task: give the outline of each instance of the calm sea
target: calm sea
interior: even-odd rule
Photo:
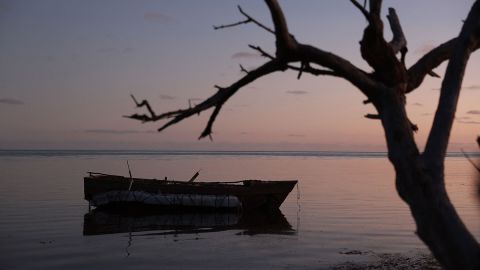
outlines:
[[[407,207],[399,198],[394,188],[394,174],[384,152],[276,152],[140,151],[19,151],[1,150],[0,156],[0,269],[287,269],[323,269],[341,262],[370,260],[380,253],[415,253],[427,251],[414,234],[415,227]],[[188,180],[197,170],[201,170],[197,181],[254,179],[299,179],[299,185],[290,194],[277,215],[246,217],[236,213],[172,214],[159,214],[147,216],[126,216],[101,212],[89,213],[87,203],[83,198],[83,178],[89,171],[128,175],[126,160],[128,160],[134,177]],[[446,184],[451,198],[468,227],[476,237],[480,239],[480,202],[475,195],[475,170],[460,153],[450,153],[446,163]]]

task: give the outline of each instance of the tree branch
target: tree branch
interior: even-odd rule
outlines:
[[[243,72],[247,74],[250,72],[246,69],[240,64],[240,66],[239,64],[241,72]]]
[[[395,9],[391,8],[388,9],[389,15],[388,13],[387,18],[389,22],[393,36],[392,40],[389,43],[392,49],[393,49],[394,55],[401,51],[401,60],[402,64],[405,64],[405,56],[408,50],[407,47],[407,41],[402,29],[399,18],[398,17],[396,13]]]
[[[329,70],[316,69],[310,66],[308,62],[303,65],[303,62],[300,68],[292,65],[287,64],[287,68],[294,70],[299,71],[299,76],[298,74],[297,79],[300,79],[302,73],[305,72],[316,76],[320,75],[324,75],[339,76],[336,72]],[[272,60],[276,58],[275,57],[263,50],[261,47],[252,45],[248,45],[250,48],[259,52],[261,56],[265,57]],[[248,73],[243,67],[244,66],[240,65],[241,71]]]
[[[452,53],[451,58],[446,71],[445,77],[442,83],[440,97],[432,126],[423,155],[434,165],[438,166],[443,163],[446,153],[451,130],[454,119],[459,96],[466,66],[471,53],[479,46],[480,40],[480,1],[476,1],[473,6],[463,26]]]
[[[213,140],[211,135],[212,133],[212,127],[214,122],[220,111],[223,104],[224,103],[217,105],[216,104],[215,108],[210,117],[205,128],[201,134],[198,139],[201,139],[207,136],[211,139],[209,140]]]
[[[275,33],[271,28],[267,27],[252,17],[242,10],[241,6],[239,4],[238,6],[239,12],[243,15],[253,23],[262,28],[268,32],[275,34]]]
[[[217,30],[232,27],[237,26],[243,24],[253,23],[262,28],[268,32],[275,34],[275,32],[271,29],[258,21],[245,12],[243,10],[240,5],[237,5],[238,9],[241,14],[247,18],[245,20],[230,24],[217,26],[213,26],[214,30]]]
[[[452,51],[457,40],[457,38],[454,38],[436,47],[426,54],[421,58],[413,65],[408,69],[407,74],[408,78],[407,93],[411,92],[420,86],[426,76],[442,63],[450,58]]]
[[[367,114],[363,116],[368,119],[379,120],[381,119],[381,116],[377,114]]]
[[[302,61],[314,63],[327,68],[335,72],[335,76],[344,78],[361,90],[368,98],[373,100],[375,95],[379,94],[378,90],[384,87],[374,80],[364,71],[358,68],[348,61],[332,53],[324,51],[315,47],[309,45],[299,44],[298,49],[298,58]]]
[[[364,6],[363,6],[355,0],[350,0],[353,5],[359,9],[359,11],[363,14],[367,21],[370,21],[370,15],[368,11],[366,10]]]
[[[261,56],[271,59],[275,59],[275,57],[271,55],[262,49],[261,47],[257,46],[256,46],[249,44],[248,46],[252,49],[258,51],[261,55]]]
[[[265,0],[266,3],[270,11],[275,31],[277,52],[277,58],[282,59],[287,59],[286,54],[289,52],[295,51],[297,44],[296,42],[290,34],[288,30],[287,23],[282,10],[280,6],[276,0]]]
[[[422,83],[425,77],[429,75],[433,77],[440,77],[433,70],[445,61],[450,59],[453,50],[455,45],[458,38],[454,38],[436,47],[426,54],[421,58],[413,65],[407,70],[408,78],[407,93],[411,92],[418,88]],[[480,44],[478,42],[473,48],[472,52],[480,48]]]
[[[213,29],[216,30],[227,28],[234,27],[243,24],[247,24],[253,22],[249,19],[245,19],[247,20],[244,20],[229,24],[218,25],[213,25]]]
[[[369,1],[370,5],[370,16],[374,17],[378,17],[379,18],[380,16],[382,4],[382,0],[371,0]]]
[[[332,70],[320,69],[315,68],[310,65],[310,63],[306,62],[302,62],[300,67],[298,67],[291,65],[287,65],[288,68],[299,72],[296,79],[300,79],[303,72],[308,73],[315,76],[323,75],[327,75],[337,77],[341,77],[338,73]]]
[[[275,29],[277,53],[277,59],[287,62],[299,61],[306,63],[311,62],[329,69],[330,70],[319,70],[308,67],[309,65],[304,67],[303,72],[308,72],[314,75],[331,75],[345,78],[353,84],[360,88],[369,98],[375,88],[379,89],[379,85],[375,82],[363,71],[344,59],[331,53],[325,52],[312,46],[308,45],[299,44],[288,31],[287,23],[281,8],[276,0],[265,0],[271,14]],[[381,7],[381,0],[371,0],[371,8],[376,11]],[[259,47],[249,46],[258,51],[265,57],[274,58]],[[300,71],[302,69],[288,65],[287,67],[291,69]]]
[[[146,100],[144,100],[140,103],[137,101],[133,94],[130,95],[136,105],[137,108],[140,108],[144,106],[146,107],[150,114],[150,118],[156,118],[157,116],[151,107],[148,101]],[[147,117],[146,115],[145,117]]]
[[[432,70],[432,71],[427,72],[428,75],[432,77],[439,78],[440,78],[440,76]]]
[[[374,92],[383,86],[375,82],[369,75],[346,60],[331,53],[323,51],[312,46],[299,44],[295,40],[289,33],[283,13],[277,1],[275,0],[265,0],[271,13],[275,28],[276,42],[277,48],[276,57],[274,57],[257,46],[249,45],[249,47],[260,52],[262,56],[271,60],[255,70],[247,71],[241,67],[241,70],[247,74],[238,81],[226,88],[221,88],[212,96],[194,107],[168,112],[158,115],[153,112],[147,101],[139,103],[134,99],[138,108],[142,105],[146,106],[151,115],[142,115],[134,114],[126,117],[147,122],[154,122],[162,119],[173,118],[158,129],[159,132],[193,115],[214,107],[215,108],[200,138],[210,136],[212,132],[212,126],[224,103],[242,87],[255,80],[261,77],[276,71],[285,71],[287,68],[316,75],[328,75],[342,77],[349,81],[360,89],[369,98],[374,97]],[[312,68],[309,63],[313,63],[327,68],[328,70]],[[299,61],[303,64],[300,68],[289,64],[289,63]],[[244,23],[245,21],[230,25],[232,26]],[[222,28],[231,27],[228,25]],[[250,20],[251,16],[246,19]]]
[[[158,129],[158,131],[162,131],[168,127],[177,123],[191,116],[211,108],[216,107],[210,117],[206,127],[198,139],[200,139],[211,135],[213,124],[222,107],[228,99],[232,96],[242,87],[252,82],[261,77],[277,71],[284,71],[287,67],[283,62],[273,59],[254,70],[250,71],[243,77],[239,80],[226,88],[222,88],[218,87],[219,89],[214,95],[197,105],[191,108],[172,111],[159,115],[157,115],[149,110],[152,116],[134,114],[126,117],[145,122],[153,122],[164,119],[173,118]],[[145,107],[148,103],[146,100],[139,104],[134,98],[137,107],[142,107],[145,103]]]
[[[383,32],[383,23],[381,19],[380,14],[382,4],[382,0],[369,0],[370,8],[368,16],[368,24],[363,33],[362,39],[360,42],[360,49],[362,58],[374,69],[375,77],[384,84],[391,87],[406,82],[406,74],[404,65],[397,59],[396,55],[397,51],[384,39]],[[400,42],[400,32],[401,28],[398,19],[395,15],[394,9],[390,14],[393,23],[391,26],[394,30],[397,37],[394,41],[393,45],[399,47],[404,44],[396,44],[398,38]],[[402,55],[402,60],[404,60],[405,49]],[[360,7],[357,2],[357,7]]]

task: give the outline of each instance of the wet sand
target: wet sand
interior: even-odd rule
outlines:
[[[431,254],[423,253],[416,254],[404,253],[387,253],[379,254],[371,252],[366,252],[353,250],[342,253],[347,255],[362,256],[367,257],[368,262],[354,262],[347,260],[346,262],[331,266],[328,270],[374,270],[378,269],[387,270],[441,270],[442,268]]]

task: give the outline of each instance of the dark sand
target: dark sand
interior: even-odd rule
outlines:
[[[442,269],[436,260],[429,254],[417,254],[413,255],[407,254],[377,254],[370,252],[366,252],[353,250],[342,253],[348,255],[361,255],[370,257],[369,262],[347,262],[332,266],[328,270],[374,270],[378,269],[387,270],[440,270]]]

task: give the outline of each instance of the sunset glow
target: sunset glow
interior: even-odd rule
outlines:
[[[265,61],[246,45],[253,43],[273,53],[274,41],[270,34],[252,25],[214,31],[212,25],[235,22],[241,17],[236,8],[237,4],[267,25],[271,24],[268,11],[262,1],[239,1],[25,1],[3,0],[0,4],[0,121],[2,128],[0,135],[0,148],[133,149],[211,149],[336,150],[385,151],[384,135],[379,121],[365,119],[363,115],[375,112],[373,106],[361,104],[364,98],[356,88],[341,79],[304,75],[299,81],[295,72],[278,73],[259,80],[246,87],[227,102],[213,128],[213,142],[197,139],[207,121],[208,113],[187,120],[160,133],[155,132],[161,123],[144,125],[121,116],[137,112],[129,95],[133,94],[140,99],[149,99],[157,113],[188,107],[188,99],[195,104],[215,92],[214,85],[227,86],[242,76],[238,64],[252,69]],[[366,21],[348,1],[281,1],[291,30],[298,40],[338,54],[366,70],[370,69],[361,59],[358,44]],[[384,1],[384,7],[392,6],[396,8],[408,40],[407,67],[434,46],[457,36],[472,1],[416,1]],[[480,132],[480,54],[474,52],[468,65],[449,150],[476,149],[475,138]],[[420,127],[416,137],[421,149],[428,134],[438,98],[441,79],[428,77],[419,89],[407,96],[407,107],[410,119]],[[443,77],[445,68],[444,64],[435,71]],[[385,27],[387,39],[391,36],[389,29]]]

